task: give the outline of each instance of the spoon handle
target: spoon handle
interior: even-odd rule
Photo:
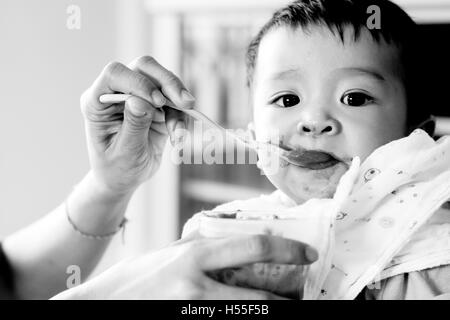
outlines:
[[[201,121],[219,130],[235,140],[240,142],[246,145],[255,151],[259,149],[268,149],[273,152],[277,154],[282,158],[289,161],[289,159],[283,154],[286,152],[277,146],[272,144],[257,141],[253,138],[246,136],[239,135],[229,130],[226,129],[213,120],[208,117],[200,111],[194,109],[190,109],[182,108],[177,106],[170,100],[166,98],[165,106],[178,110],[186,114],[199,121]],[[123,103],[133,95],[127,94],[105,94],[99,97],[99,101],[102,103],[114,104],[115,103]]]

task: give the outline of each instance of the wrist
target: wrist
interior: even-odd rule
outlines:
[[[122,224],[127,206],[133,192],[121,193],[114,192],[105,187],[97,180],[92,172],[89,172],[81,182],[75,187],[74,191],[70,194],[65,203],[65,210],[72,224],[76,226],[78,230],[86,234],[99,235],[110,234]]]
[[[91,190],[99,197],[104,198],[105,200],[119,203],[125,201],[129,201],[129,200],[136,189],[136,187],[132,188],[133,187],[121,188],[113,188],[105,183],[91,170],[85,177],[81,183],[88,185]]]

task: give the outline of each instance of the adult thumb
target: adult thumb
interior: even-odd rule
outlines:
[[[147,144],[148,140],[149,130],[152,123],[153,117],[156,109],[149,102],[138,97],[132,96],[126,100],[125,104],[123,125],[120,139],[122,144],[128,145]]]

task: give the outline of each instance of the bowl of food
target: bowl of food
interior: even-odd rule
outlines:
[[[248,210],[237,210],[233,211],[202,211],[199,223],[199,233],[205,237],[227,237],[241,235],[252,235],[263,234],[283,237],[305,243],[315,248],[319,253],[319,259],[312,264],[303,266],[295,265],[284,265],[272,263],[257,263],[237,268],[229,268],[215,271],[208,273],[212,278],[223,283],[231,285],[268,291],[286,297],[294,299],[316,299],[319,293],[327,271],[331,264],[331,254],[330,250],[332,225],[332,215],[316,215],[305,212],[301,213],[289,211],[282,212],[275,210],[264,211]]]

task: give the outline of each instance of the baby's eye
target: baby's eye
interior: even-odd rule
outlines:
[[[291,107],[296,105],[300,102],[300,98],[296,95],[292,94],[286,94],[284,95],[279,97],[272,102],[274,103],[281,107],[286,108]]]
[[[374,98],[371,97],[366,94],[359,92],[352,92],[354,93],[349,93],[345,95],[341,98],[341,102],[345,104],[346,105],[354,107],[359,107],[364,106],[373,102]]]

